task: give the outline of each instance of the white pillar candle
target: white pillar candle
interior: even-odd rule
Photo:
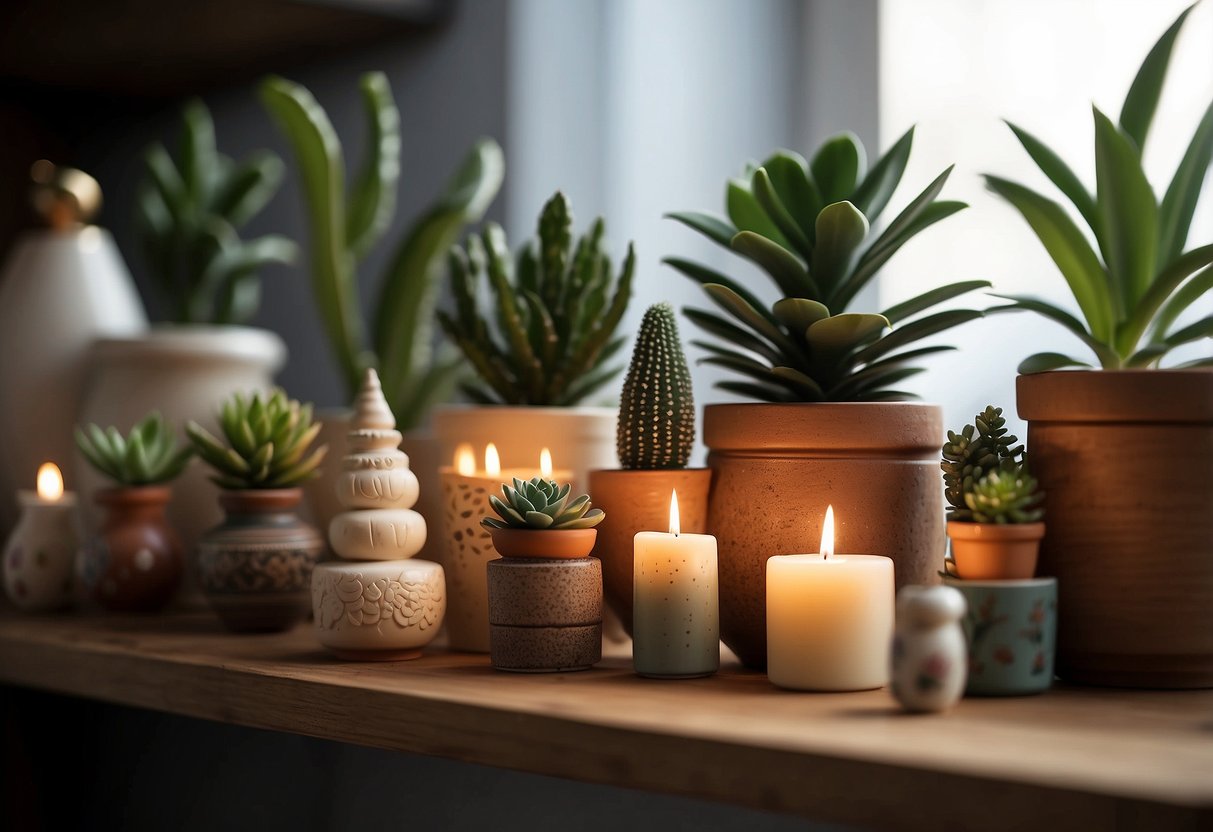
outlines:
[[[634,537],[633,659],[636,672],[643,676],[663,678],[688,678],[712,675],[719,667],[717,540],[709,534],[680,534],[676,492],[671,495],[670,533],[641,531]]]
[[[773,556],[767,562],[767,632],[768,676],[773,685],[794,690],[843,691],[880,688],[888,683],[888,653],[894,626],[894,568],[891,558],[868,555],[834,555],[833,507],[827,509],[820,554]]]

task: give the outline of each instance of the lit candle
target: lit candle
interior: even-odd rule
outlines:
[[[74,583],[73,576],[79,541],[76,525],[76,496],[64,490],[61,472],[54,463],[45,463],[37,470],[36,492],[20,491],[18,495],[23,511],[3,553],[3,574],[5,591],[16,606],[29,611],[50,610],[65,606],[72,600]]]
[[[714,536],[703,534],[681,534],[676,491],[671,494],[669,533],[645,531],[636,534],[634,540],[633,629],[633,659],[636,672],[643,676],[662,678],[688,678],[712,675],[719,665],[717,546]]]
[[[771,682],[780,687],[797,690],[834,691],[862,690],[882,687],[888,682],[888,654],[894,623],[894,569],[892,560],[883,556],[834,554],[834,520],[832,506],[827,509],[819,554],[773,556],[767,560],[767,672]]]

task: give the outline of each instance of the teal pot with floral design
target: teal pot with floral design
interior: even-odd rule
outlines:
[[[1018,580],[995,580],[983,581],[948,579],[947,584],[960,591],[968,604],[964,627],[969,649],[969,674],[965,692],[966,696],[1010,696],[1036,694],[1047,690],[1053,683],[1057,622],[1057,581],[1054,577]]]

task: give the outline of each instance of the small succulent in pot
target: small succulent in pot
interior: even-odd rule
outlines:
[[[1043,496],[1036,480],[1028,471],[1026,462],[990,471],[977,481],[965,495],[965,501],[972,514],[973,523],[1010,524],[1027,524],[1040,522],[1044,517]]]
[[[514,478],[512,487],[507,484],[502,486],[502,497],[490,495],[490,504],[498,516],[482,518],[482,525],[489,529],[498,553],[505,557],[523,557],[556,559],[587,557],[592,550],[596,537],[596,527],[607,515],[600,509],[592,508],[588,494],[570,500],[571,484],[560,484],[537,476],[527,481]]]
[[[94,501],[105,509],[105,516],[95,537],[87,545],[79,562],[80,578],[96,601],[107,609],[148,611],[161,608],[174,596],[185,568],[181,540],[164,515],[172,494],[167,484],[182,472],[194,453],[190,446],[180,447],[172,428],[158,412],[145,417],[125,436],[115,427],[102,428],[94,423],[75,431],[76,442],[85,459],[115,486],[95,493]]]
[[[974,519],[965,497],[988,472],[1014,467],[1024,456],[1024,446],[1018,443],[1017,437],[1008,433],[1002,409],[991,405],[974,417],[974,422],[957,431],[948,431],[947,440],[943,445],[941,466],[945,487],[945,497],[948,503],[948,519],[956,521],[970,521]]]

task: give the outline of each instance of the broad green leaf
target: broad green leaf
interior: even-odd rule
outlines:
[[[739,231],[749,231],[773,241],[786,249],[790,245],[774,222],[765,212],[751,191],[749,179],[730,179],[726,189],[726,207],[729,218]]]
[[[864,177],[866,165],[865,151],[857,136],[849,132],[844,132],[826,140],[817,151],[810,164],[812,176],[824,203],[829,204],[846,200],[854,194],[857,185]]]
[[[1041,352],[1028,357],[1019,364],[1018,369],[1019,374],[1032,374],[1072,367],[1091,369],[1091,364],[1054,352]]]
[[[772,368],[748,357],[736,355],[713,354],[699,360],[700,364],[724,368],[760,382],[773,382],[772,373]]]
[[[813,251],[810,272],[827,302],[835,297],[837,289],[848,272],[860,245],[869,233],[868,219],[849,201],[840,201],[826,206],[816,218],[816,245]]]
[[[1213,357],[1192,360],[1175,366],[1171,369],[1200,369],[1213,367]]]
[[[776,322],[776,318],[766,311],[765,304],[741,284],[710,268],[681,258],[672,257],[663,259],[663,263],[670,266],[702,286],[711,283],[715,283],[726,286],[738,294],[757,310],[771,319],[772,323]]]
[[[798,397],[787,389],[773,384],[760,384],[748,382],[730,381],[720,381],[715,384],[717,389],[765,402],[777,403],[798,401]]]
[[[210,179],[213,174],[217,155],[214,125],[208,108],[198,99],[191,99],[183,109],[183,127],[180,150],[181,162],[180,168],[185,189],[192,204],[205,204]]]
[[[668,212],[665,217],[676,221],[702,234],[722,246],[728,248],[738,229],[725,219],[706,213],[686,211],[688,212]]]
[[[803,332],[814,323],[829,317],[830,313],[826,306],[816,301],[800,298],[783,298],[775,303],[772,310],[775,318],[790,330],[794,332]]]
[[[1180,256],[1158,275],[1147,293],[1118,332],[1117,343],[1123,355],[1134,347],[1166,303],[1165,321],[1155,323],[1155,332],[1162,331],[1192,303],[1203,294],[1204,290],[1191,294],[1201,287],[1199,283],[1183,292],[1181,300],[1177,290],[1188,277],[1213,264],[1213,243],[1192,250]]]
[[[901,366],[893,367],[872,365],[862,370],[848,376],[828,392],[831,400],[865,400],[873,394],[889,390],[892,386],[925,371],[925,368],[916,366]]]
[[[1120,363],[1120,358],[1112,347],[1095,339],[1078,319],[1059,307],[1037,298],[1019,295],[994,294],[993,296],[1010,301],[1012,305],[1005,307],[998,307],[986,310],[987,314],[1011,310],[1023,310],[1033,312],[1060,324],[1076,336],[1097,355],[1104,366],[1115,366]]]
[[[910,155],[914,131],[912,126],[874,165],[849,199],[872,223],[876,220],[888,203],[902,178]]]
[[[1161,269],[1173,261],[1182,253],[1188,237],[1192,218],[1213,158],[1213,102],[1205,112],[1162,200],[1159,212],[1160,233],[1156,266]]]
[[[1044,143],[1031,134],[1006,120],[1007,126],[1011,129],[1029,155],[1041,170],[1050,180],[1071,202],[1079,212],[1096,237],[1100,236],[1101,221],[1095,201],[1089,190],[1061,158]]]
[[[835,366],[841,358],[890,326],[888,320],[881,315],[858,313],[844,313],[818,321],[807,328],[806,335],[814,365],[824,369]]]
[[[991,287],[990,281],[981,280],[970,280],[951,284],[933,289],[888,308],[882,314],[894,325],[901,321],[927,309],[974,290]]]
[[[856,363],[869,364],[897,349],[919,340],[981,317],[982,313],[975,310],[946,310],[913,321],[891,331],[855,355]]]
[[[703,310],[692,308],[683,308],[684,315],[702,330],[740,348],[762,355],[774,363],[782,360],[782,352],[749,331],[716,314]],[[691,342],[706,349],[712,346],[705,342]]]
[[[371,72],[362,76],[359,86],[368,120],[368,146],[365,161],[349,194],[346,233],[347,244],[356,257],[361,257],[390,226],[395,211],[401,152],[400,117],[386,75],[381,72]]]
[[[1213,268],[1205,268],[1176,291],[1155,317],[1152,325],[1154,339],[1164,338],[1177,318],[1194,303],[1213,288]]]
[[[1128,137],[1102,113],[1094,108],[1097,197],[1106,244],[1105,254],[1113,286],[1120,292],[1120,314],[1132,309],[1148,290],[1153,279],[1158,239],[1158,206],[1153,192],[1142,167],[1140,156]]]
[[[1205,338],[1213,338],[1213,316],[1208,316],[1178,330],[1166,338],[1166,343],[1171,346],[1177,346]]]
[[[785,366],[778,366],[771,369],[771,374],[800,395],[806,401],[819,401],[825,396],[821,387],[816,381],[806,374],[793,368]]]
[[[1123,368],[1143,368],[1156,366],[1158,361],[1175,347],[1165,342],[1148,345],[1134,353],[1123,362]]]
[[[1186,8],[1155,44],[1141,66],[1127,94],[1121,111],[1120,126],[1133,141],[1139,153],[1144,150],[1145,143],[1164,83],[1171,54],[1176,37],[1195,4]]]
[[[815,220],[824,203],[817,187],[809,176],[807,163],[803,157],[791,151],[778,150],[761,165],[766,171],[777,194],[804,234],[812,241],[815,231]]]
[[[722,285],[716,284],[707,284],[705,289],[711,298],[723,309],[761,336],[769,341],[781,351],[793,356],[799,352],[799,348],[789,339],[787,335],[733,291]]]
[[[814,244],[805,234],[775,191],[767,171],[763,168],[759,168],[754,172],[751,182],[751,190],[763,209],[799,254],[807,260],[814,254]]]
[[[278,156],[267,151],[253,153],[221,180],[211,196],[210,209],[224,217],[234,226],[239,227],[258,213],[275,193],[284,175],[284,165]]]
[[[792,297],[819,297],[820,293],[815,281],[811,278],[802,262],[785,247],[769,238],[750,231],[740,231],[731,242],[732,249],[763,268],[774,281],[785,296]]]

